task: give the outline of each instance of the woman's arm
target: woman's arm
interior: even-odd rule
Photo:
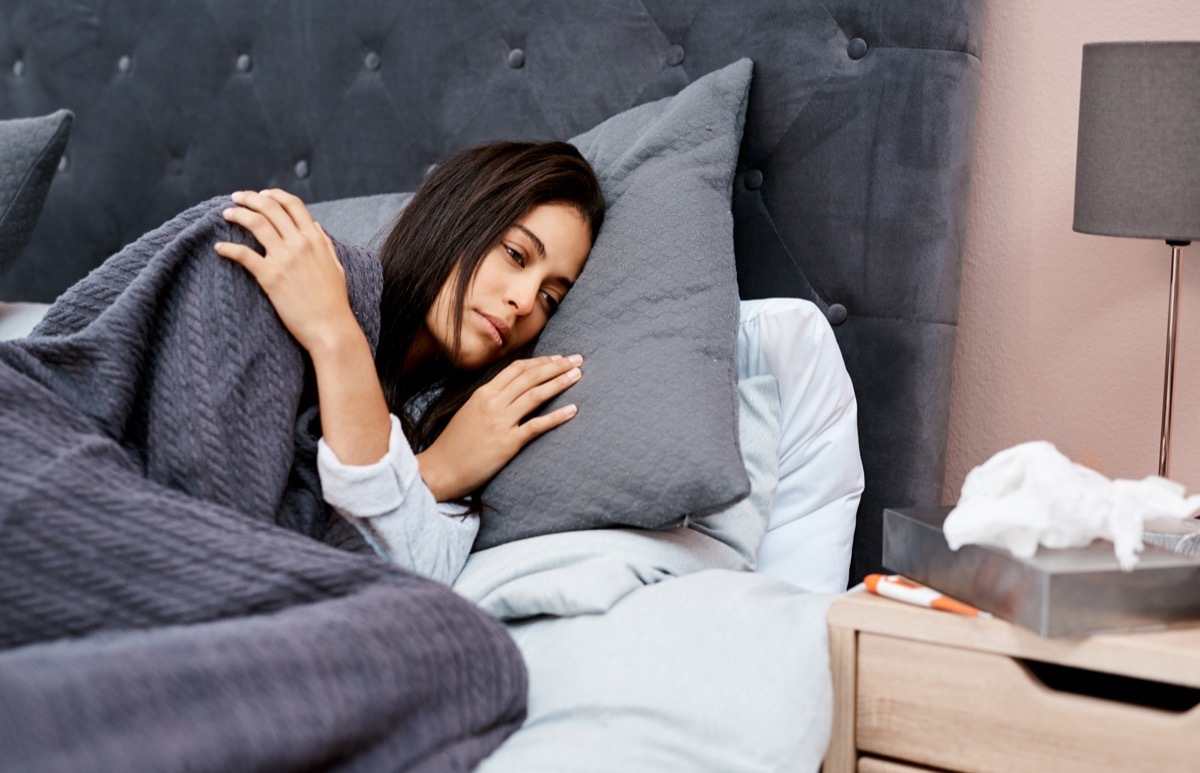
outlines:
[[[264,247],[265,255],[239,244],[218,243],[217,253],[241,264],[256,278],[287,328],[310,355],[316,376],[323,438],[342,463],[354,465],[375,463],[388,451],[389,412],[376,374],[371,349],[351,309],[343,271],[330,239],[313,219],[300,199],[283,191],[273,190],[261,192],[236,192],[232,199],[240,206],[225,210],[226,219],[246,227]]]
[[[280,190],[233,193],[235,206],[224,211],[225,218],[248,229],[264,249],[263,255],[240,243],[217,243],[216,252],[248,269],[262,288],[284,324],[311,357],[316,374],[325,458],[318,456],[325,499],[362,532],[385,557],[428,575],[430,571],[417,554],[440,556],[436,573],[454,579],[465,559],[478,524],[473,520],[447,519],[436,504],[462,498],[488,481],[529,441],[575,416],[575,406],[569,405],[545,415],[526,419],[537,407],[579,381],[581,357],[548,356],[515,362],[474,393],[417,461],[388,409],[368,343],[351,310],[343,269],[330,240],[299,198]]]
[[[464,508],[451,504],[439,505],[420,477],[416,460],[395,417],[390,417],[391,427],[388,453],[374,465],[344,465],[324,440],[319,442],[317,460],[324,498],[336,512],[356,528],[379,555],[396,564],[446,584],[453,583],[467,560],[479,526],[479,517],[464,514]]]

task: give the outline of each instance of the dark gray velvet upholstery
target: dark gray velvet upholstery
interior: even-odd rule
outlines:
[[[49,300],[119,247],[196,201],[241,187],[281,186],[313,201],[412,189],[430,163],[465,144],[496,137],[567,138],[635,104],[673,93],[695,78],[746,55],[757,65],[732,203],[742,297],[792,295],[812,300],[829,313],[858,395],[866,487],[860,514],[852,578],[879,567],[882,507],[938,503],[942,483],[950,382],[979,76],[983,0],[617,0],[560,1],[378,0],[246,2],[242,0],[96,0],[8,0],[0,6],[0,120],[69,108],[77,114],[73,134],[33,240],[0,284],[2,300]]]

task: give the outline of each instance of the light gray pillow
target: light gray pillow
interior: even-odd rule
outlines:
[[[412,198],[412,192],[379,194],[326,201],[310,205],[309,210],[315,220],[319,222],[326,233],[344,243],[357,245],[378,252],[383,242],[399,214]]]
[[[28,242],[41,211],[69,135],[73,114],[65,109],[49,115],[0,121],[0,276],[6,273]]]
[[[609,206],[605,222],[582,276],[542,335],[535,354],[582,354],[584,378],[545,410],[571,402],[580,406],[576,418],[529,444],[483,491],[485,507],[476,550],[544,533],[612,526],[663,528],[721,510],[747,496],[750,487],[738,447],[735,349],[738,309],[730,201],[752,71],[751,61],[744,59],[693,82],[676,96],[636,107],[610,119],[572,141],[596,168]]]

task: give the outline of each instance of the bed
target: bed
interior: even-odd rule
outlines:
[[[484,538],[452,591],[466,608],[341,548],[320,575],[334,605],[302,595],[267,610],[248,603],[207,618],[125,620],[112,611],[46,642],[9,637],[0,656],[0,737],[37,769],[153,769],[812,770],[819,766],[832,722],[824,609],[830,598],[879,567],[882,508],[940,502],[957,306],[980,67],[982,0],[702,2],[177,2],[161,7],[125,1],[16,0],[0,9],[0,155],[0,286],[0,336],[31,352],[53,331],[76,331],[104,316],[86,291],[113,276],[101,263],[170,223],[179,231],[204,226],[214,197],[247,187],[282,187],[311,202],[326,230],[362,257],[432,163],[457,148],[495,138],[573,139],[600,168],[618,224],[654,213],[665,235],[673,212],[700,212],[665,248],[683,242],[671,287],[653,302],[686,303],[708,243],[728,246],[705,262],[717,300],[698,312],[724,348],[702,346],[721,394],[703,408],[724,417],[720,445],[692,463],[674,440],[666,475],[634,498],[646,519],[570,520],[546,530],[520,497],[549,459],[582,458],[568,486],[608,485],[585,499],[603,503],[638,490],[632,476],[601,475],[604,453],[570,454],[572,439],[527,452],[493,491],[518,514]],[[432,705],[371,677],[387,658],[387,632],[362,622],[383,615],[378,590],[412,586],[460,616],[447,630],[477,625],[507,682],[465,676],[450,709],[495,708],[449,730],[392,732]],[[307,650],[246,682],[256,660],[221,649],[247,635],[274,652],[302,640]],[[699,404],[702,366],[682,359],[681,374],[647,411]],[[312,708],[299,672],[326,667],[325,712]],[[138,671],[164,647],[191,670]],[[465,650],[443,662],[425,650],[433,673],[468,673]],[[581,291],[570,318],[589,331],[589,296]],[[675,503],[732,470],[730,480],[685,506]],[[235,548],[251,545],[268,526],[239,530]],[[663,209],[632,205],[640,184]],[[0,522],[6,533],[21,533],[11,505]],[[605,348],[598,342],[587,357],[603,373]],[[205,693],[203,674],[232,687]],[[30,592],[17,576],[0,593]],[[614,388],[594,399],[631,400]],[[555,490],[556,518],[569,494]],[[257,314],[249,295],[237,313]],[[701,439],[715,431],[696,420]]]

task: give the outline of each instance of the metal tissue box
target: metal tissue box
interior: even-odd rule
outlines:
[[[947,544],[941,527],[951,507],[890,509],[884,510],[883,565],[890,570],[1047,637],[1077,636],[1103,632],[1160,629],[1175,622],[1200,621],[1200,559],[1146,544],[1136,568],[1130,572],[1121,572],[1110,542],[1099,540],[1084,548],[1058,549],[1041,548],[1029,560],[1015,557],[1005,550],[969,544],[953,552]]]

